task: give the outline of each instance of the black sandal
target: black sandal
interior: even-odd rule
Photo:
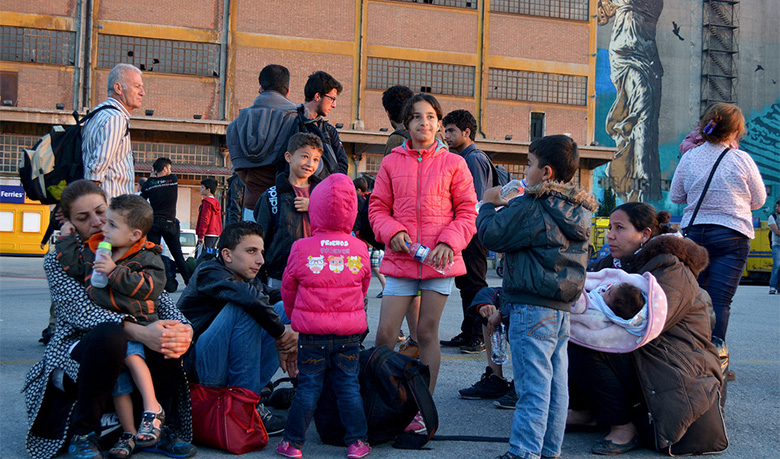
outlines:
[[[161,406],[160,410],[156,413],[152,411],[145,411],[143,412],[140,426],[136,435],[136,445],[140,447],[149,447],[155,445],[160,438],[161,430],[165,423],[165,413]],[[155,426],[155,420],[159,421],[159,426]]]
[[[113,459],[125,459],[129,457],[133,454],[136,445],[135,441],[135,437],[132,433],[124,432],[118,441],[109,451],[109,457]]]

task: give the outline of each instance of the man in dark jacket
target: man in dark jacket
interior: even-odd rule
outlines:
[[[304,88],[305,102],[297,107],[301,131],[315,134],[322,140],[324,148],[320,166],[315,173],[319,178],[323,179],[334,173],[348,174],[348,159],[336,128],[328,122],[325,118],[336,105],[337,98],[343,90],[341,83],[324,71],[318,71],[309,76]],[[284,161],[280,157],[277,161],[279,166],[285,167]]]
[[[285,151],[287,140],[297,127],[297,114],[295,104],[288,99],[290,74],[288,69],[279,65],[267,65],[259,74],[260,94],[255,100],[252,106],[239,111],[239,115],[228,127],[226,135],[227,144],[234,169],[245,185],[244,204],[244,220],[252,220],[252,212],[259,197],[266,189],[274,185],[274,179],[277,172],[275,164]]]
[[[441,341],[442,346],[460,347],[462,353],[479,353],[485,351],[485,345],[480,326],[477,322],[476,317],[466,313],[477,293],[488,285],[486,281],[488,251],[481,243],[478,236],[474,235],[468,246],[462,252],[467,271],[465,275],[456,277],[455,283],[460,291],[462,301],[463,319],[461,326],[461,333],[449,341]],[[477,148],[474,142],[477,128],[474,116],[466,110],[456,110],[447,114],[442,121],[445,131],[445,139],[451,151],[460,154],[465,160],[472,175],[477,198],[481,199],[486,188],[492,186],[493,177],[491,163],[486,154]]]
[[[191,322],[194,331],[193,344],[184,358],[189,372],[194,373],[201,384],[220,387],[238,386],[260,393],[280,366],[293,377],[297,372],[297,333],[283,323],[281,315],[288,324],[281,302],[272,307],[263,285],[256,277],[264,261],[262,254],[264,247],[261,228],[255,222],[238,222],[223,229],[218,248],[219,258],[203,262],[196,270],[178,302],[179,309]],[[269,434],[283,432],[285,419],[268,411],[262,405],[258,409]],[[275,291],[276,300],[280,299],[279,293]]]
[[[172,163],[170,159],[162,157],[154,161],[152,175],[143,184],[140,195],[149,201],[154,212],[154,223],[147,236],[148,240],[156,244],[160,244],[162,239],[164,239],[184,280],[185,284],[189,282],[191,274],[183,256],[180,240],[180,224],[176,216],[176,208],[178,197],[178,179],[172,172]]]

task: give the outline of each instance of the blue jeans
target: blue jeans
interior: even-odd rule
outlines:
[[[569,313],[541,306],[516,303],[508,303],[511,312],[509,339],[511,349],[515,388],[518,398],[512,424],[509,452],[522,458],[537,459],[541,456],[558,457],[561,453],[568,407],[568,363],[567,348],[570,332]]]
[[[779,277],[780,269],[780,244],[776,244],[772,246],[772,250],[773,266],[772,268],[769,286],[772,288],[780,290],[780,281]]]
[[[336,396],[340,417],[346,431],[344,439],[346,446],[360,440],[367,441],[367,425],[364,413],[358,378],[360,368],[359,359],[359,335],[314,335],[300,334],[298,348],[298,386],[289,413],[285,428],[284,439],[300,450],[304,443],[307,429],[317,405],[326,380],[331,384]]]
[[[242,308],[229,303],[221,311],[195,343],[196,369],[200,383],[204,385],[217,387],[236,386],[251,390],[257,393],[269,382],[279,367],[278,356],[274,338],[264,329]],[[283,323],[290,324],[285,314],[282,302],[279,302],[273,306]]]
[[[725,341],[730,313],[730,307],[745,268],[750,248],[750,239],[741,233],[719,225],[703,224],[693,226],[689,229],[688,237],[706,249],[710,260],[709,265],[698,275],[698,285],[710,295],[716,318],[716,324],[711,335],[719,337]]]

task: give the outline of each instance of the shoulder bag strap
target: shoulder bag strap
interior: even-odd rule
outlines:
[[[689,224],[683,231],[684,236],[686,236],[694,221],[699,210],[701,206],[706,193],[709,187],[715,172],[719,164],[726,154],[730,149],[729,147],[726,147],[717,159],[713,166],[709,176],[705,184],[690,221],[689,220]]]

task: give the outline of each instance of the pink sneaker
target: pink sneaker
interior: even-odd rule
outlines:
[[[347,457],[349,459],[360,459],[365,457],[369,454],[371,450],[370,446],[366,443],[360,440],[359,440],[351,445],[349,445]]]
[[[412,422],[405,428],[405,432],[412,432],[418,434],[424,434],[428,432],[423,419],[419,411],[415,416]]]
[[[296,448],[287,441],[281,441],[276,448],[276,453],[287,458],[298,459],[302,458],[302,454],[301,450]]]

